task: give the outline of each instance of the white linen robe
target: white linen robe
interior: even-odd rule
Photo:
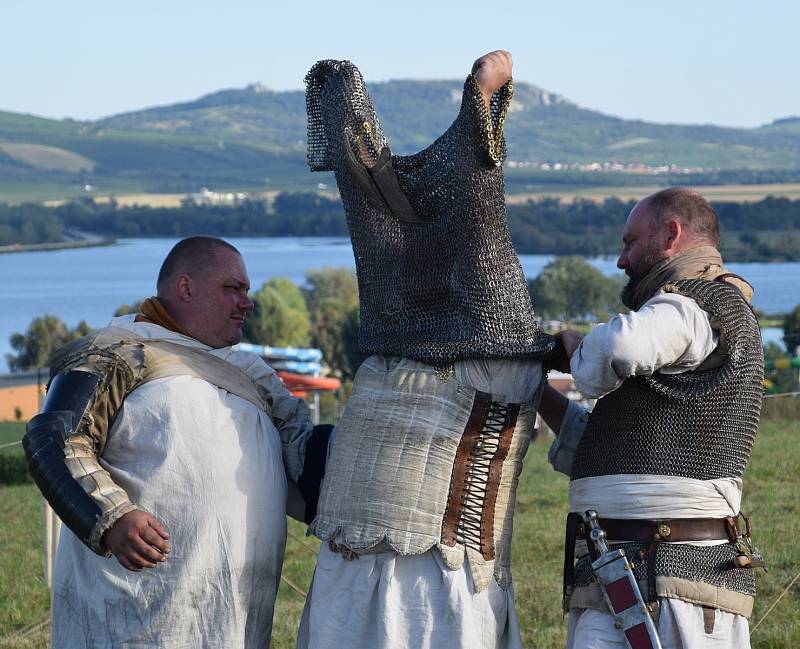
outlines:
[[[52,608],[52,644],[53,648],[167,647],[269,647],[273,610],[285,547],[287,482],[280,434],[265,411],[246,400],[193,376],[175,376],[150,381],[128,395],[110,432],[99,461],[135,504],[157,517],[170,533],[172,550],[164,563],[137,573],[124,569],[115,558],[98,557],[64,527],[57,555]],[[256,356],[227,348],[212,350],[198,342],[155,325],[117,318],[112,325],[127,328],[138,337],[165,339],[205,350],[233,363],[274,392],[277,380],[273,371]],[[297,409],[285,387],[275,395],[275,409]]]

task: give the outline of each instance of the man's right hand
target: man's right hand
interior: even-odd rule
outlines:
[[[122,566],[132,571],[139,571],[143,568],[154,568],[158,563],[166,560],[166,555],[172,550],[168,540],[170,536],[161,523],[151,515],[141,510],[134,510],[122,516],[103,536],[103,543],[116,558]]]
[[[484,55],[475,61],[472,68],[472,72],[481,90],[484,100],[488,107],[492,94],[501,88],[512,76],[513,59],[510,52],[502,50],[497,50]]]

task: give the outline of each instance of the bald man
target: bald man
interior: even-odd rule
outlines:
[[[752,289],[746,281],[724,270],[719,252],[719,225],[716,213],[697,192],[673,187],[644,198],[632,210],[623,229],[623,248],[617,264],[630,277],[621,297],[631,311],[596,327],[583,338],[574,331],[561,334],[575,384],[585,396],[599,399],[590,414],[547,387],[540,412],[559,435],[549,454],[556,469],[570,475],[564,605],[569,611],[568,647],[602,649],[626,646],[623,632],[605,606],[598,582],[593,577],[586,546],[587,528],[580,515],[594,509],[614,548],[622,548],[631,563],[665,648],[749,647],[748,621],[755,593],[753,568],[762,562],[750,539],[750,521],[740,516],[742,476],[754,442],[761,405],[763,356],[758,324],[751,307]]]
[[[195,236],[179,242],[166,257],[157,280],[158,296],[145,301],[138,315],[115,318],[109,327],[63,349],[54,361],[43,411],[29,423],[25,443],[32,476],[68,529],[61,534],[53,590],[52,647],[268,647],[286,537],[287,489],[297,483],[313,509],[315,499],[312,463],[323,459],[306,449],[310,440],[320,441],[326,429],[312,430],[304,403],[290,395],[274,371],[255,355],[235,350],[247,313],[252,309],[247,272],[240,253],[224,240]],[[309,448],[324,449],[324,442]]]

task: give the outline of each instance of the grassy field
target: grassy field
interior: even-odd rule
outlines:
[[[24,423],[12,422],[0,422],[0,446],[20,440],[24,433],[25,427]],[[6,447],[9,449],[20,449],[19,444],[12,447]],[[0,449],[1,452],[7,449]]]
[[[567,204],[577,199],[586,199],[598,202],[614,197],[624,201],[629,200],[638,200],[665,187],[652,184],[652,186],[628,186],[572,188],[563,191],[556,187],[538,192],[508,194],[505,201],[510,204],[524,203],[531,199],[537,199],[545,196],[559,198]],[[697,186],[692,188],[711,201],[748,202],[757,202],[768,196],[779,196],[794,199],[800,198],[800,183],[782,183],[776,184],[729,185],[719,185]]]
[[[551,471],[545,460],[547,442],[541,439],[531,446],[521,480],[514,534],[514,586],[525,646],[546,649],[563,648],[566,624],[560,609],[563,521],[566,504],[566,478]],[[743,509],[753,517],[756,542],[769,562],[770,573],[758,572],[759,595],[751,625],[759,620],[800,569],[800,549],[796,541],[800,532],[800,423],[795,419],[763,422],[746,476]],[[49,598],[42,576],[41,501],[34,486],[0,487],[0,621],[0,647],[39,648],[48,646],[48,625],[35,626],[47,620]],[[754,649],[788,649],[800,646],[800,583],[796,584],[751,636]],[[283,575],[302,591],[308,588],[313,572],[314,555],[319,542],[304,537],[302,525],[291,523]],[[304,598],[285,583],[281,584],[275,615],[273,645],[274,649],[292,649]],[[0,426],[0,436],[11,433],[9,428]],[[34,629],[29,635],[21,637],[25,629]]]

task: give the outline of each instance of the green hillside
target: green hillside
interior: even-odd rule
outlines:
[[[258,190],[309,189],[332,180],[330,176],[309,173],[305,163],[306,116],[303,91],[274,92],[256,84],[245,88],[220,91],[193,101],[127,113],[92,122],[48,119],[0,111],[0,203],[22,197],[53,198],[80,195],[88,184],[98,192],[189,192],[204,187]],[[687,167],[703,182],[739,181],[755,182],[758,174],[768,174],[767,183],[800,180],[800,118],[786,118],[756,129],[737,129],[703,125],[690,126],[657,124],[622,119],[583,108],[525,82],[517,82],[515,99],[506,123],[510,160],[516,164],[509,189],[518,192],[534,184],[615,185],[653,183],[652,171],[541,171],[538,163],[676,165],[683,181],[692,182]],[[370,89],[394,153],[407,154],[428,146],[451,122],[457,114],[463,82],[454,80],[428,81],[401,80],[370,84]]]
[[[572,162],[615,161],[654,165],[669,164],[733,169],[800,168],[800,119],[778,120],[776,125],[753,129],[724,128],[708,125],[689,126],[656,124],[618,118],[582,108],[561,97],[524,82],[516,82],[514,102],[506,123],[510,159]],[[259,86],[249,86],[245,89],[221,91],[192,102],[124,114],[103,120],[100,124],[109,127],[243,139],[286,148],[304,147],[306,131],[304,97],[302,91],[274,92]],[[395,153],[410,153],[425,147],[451,123],[457,113],[463,82],[401,80],[370,84],[369,88]]]

